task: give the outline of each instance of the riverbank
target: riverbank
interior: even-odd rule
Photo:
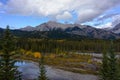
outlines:
[[[46,68],[47,73],[46,71],[46,73],[47,77],[51,80],[97,80],[97,76],[88,74],[83,74],[75,73],[67,71],[61,70],[62,69],[57,69],[53,67],[49,66],[45,66]],[[33,80],[37,78],[38,77],[39,69],[38,64],[34,62],[27,62],[23,63],[23,65],[21,64],[18,69],[22,72],[22,76],[23,80]]]

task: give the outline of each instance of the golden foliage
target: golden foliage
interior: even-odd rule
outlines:
[[[41,53],[39,52],[34,52],[34,57],[37,58],[41,58]]]
[[[26,55],[32,55],[33,54],[32,51],[28,51],[27,50]]]

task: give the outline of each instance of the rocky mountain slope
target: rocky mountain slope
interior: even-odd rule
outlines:
[[[109,31],[102,29],[98,29],[90,26],[77,24],[64,24],[56,22],[50,21],[46,23],[44,23],[35,27],[31,30],[31,27],[27,28],[29,27],[24,28],[24,30],[22,29],[19,30],[26,31],[39,31],[40,32],[45,31],[48,32],[46,31],[53,33],[51,32],[56,31],[69,34],[76,35],[84,36],[92,38],[108,39],[112,39],[119,38],[119,35],[115,33],[111,32],[113,31]]]
[[[118,24],[113,28],[110,30],[115,33],[120,34],[120,23]]]
[[[64,24],[56,22],[50,21],[39,25],[35,27],[27,26],[27,27],[15,30],[11,30],[12,34],[18,37],[29,38],[42,38],[57,39],[81,39],[85,38],[83,39],[87,38],[94,39],[92,38],[103,39],[116,39],[120,38],[120,36],[119,29],[120,31],[119,25],[114,28],[112,29],[114,30],[107,30],[95,28],[91,26],[86,25],[74,24]],[[0,28],[0,36],[2,36],[4,31],[4,29]],[[117,29],[117,33],[116,31]]]

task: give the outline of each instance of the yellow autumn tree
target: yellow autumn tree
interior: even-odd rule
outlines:
[[[32,55],[32,51],[28,51],[27,50],[26,55]]]
[[[37,58],[41,58],[41,53],[39,52],[34,52],[34,57]]]
[[[25,55],[29,57],[32,57],[33,56],[33,52],[31,51],[26,51]]]

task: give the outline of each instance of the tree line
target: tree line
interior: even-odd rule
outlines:
[[[45,39],[33,39],[19,38],[17,41],[17,47],[27,50],[37,51],[49,53],[56,53],[57,51],[62,52],[75,52],[73,51],[80,52],[92,52],[101,53],[101,52],[104,48],[105,47],[109,47],[110,45],[110,40],[105,40],[91,39],[87,39],[72,41],[74,40],[61,40]],[[120,52],[120,42],[119,40],[115,40],[113,41],[115,46],[114,45],[115,52]]]

